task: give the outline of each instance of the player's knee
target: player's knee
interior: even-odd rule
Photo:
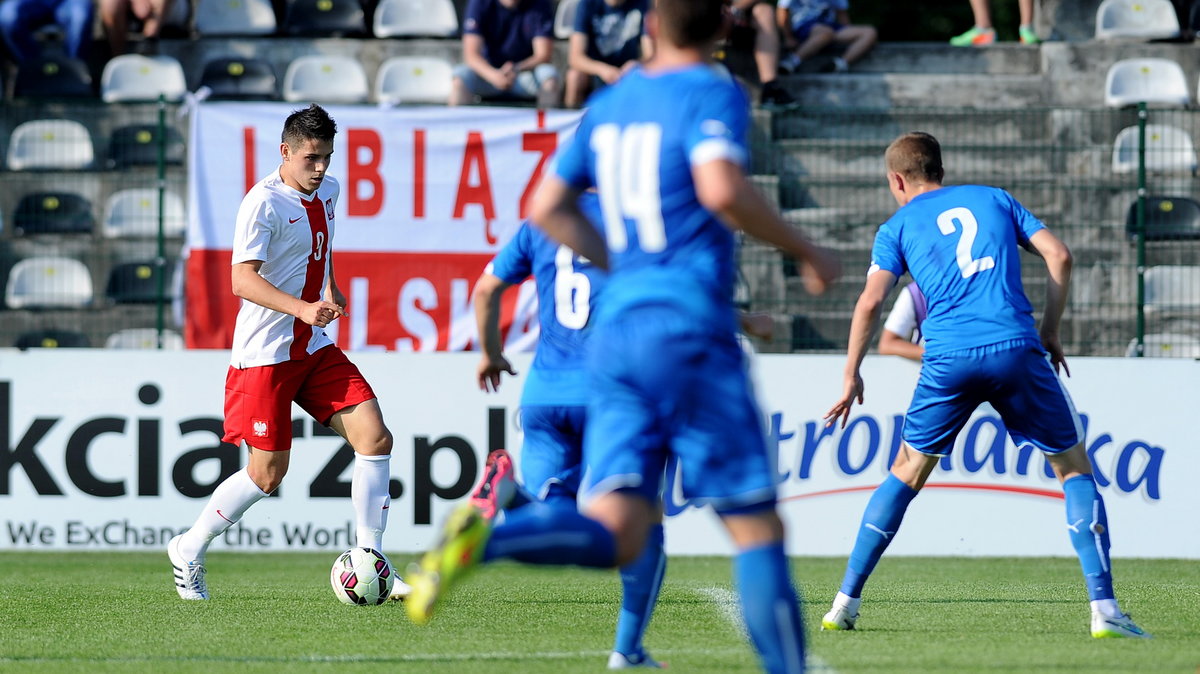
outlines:
[[[271,494],[280,486],[287,471],[286,467],[282,468],[271,468],[263,470],[253,470],[249,468],[247,470],[248,475],[257,487],[267,494]]]
[[[371,456],[377,456],[390,455],[393,447],[393,437],[389,429],[383,428],[373,439],[360,449],[355,446],[355,450],[363,454]]]

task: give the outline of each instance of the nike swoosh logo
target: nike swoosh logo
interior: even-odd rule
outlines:
[[[289,219],[289,224],[293,224],[297,222],[298,220],[302,219],[303,215],[294,219]]]
[[[228,518],[222,513],[220,509],[216,509],[216,514],[223,519],[232,524],[234,523],[233,521]]]
[[[386,505],[381,508],[386,510],[390,508],[390,505]]]

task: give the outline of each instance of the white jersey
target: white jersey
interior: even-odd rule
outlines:
[[[245,196],[238,211],[233,241],[232,264],[256,260],[263,261],[259,274],[279,290],[308,302],[322,300],[329,273],[330,243],[334,233],[334,211],[340,191],[337,181],[327,174],[313,195],[306,195],[285,184],[277,169],[254,186]],[[275,311],[243,299],[236,320],[232,348],[231,365],[238,369],[301,359],[321,348],[333,343],[323,329],[309,325],[290,315]]]

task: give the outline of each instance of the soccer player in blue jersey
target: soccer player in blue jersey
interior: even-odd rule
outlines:
[[[639,556],[656,517],[660,476],[669,457],[678,460],[684,497],[714,507],[736,547],[735,573],[745,624],[766,671],[795,673],[804,669],[804,635],[784,546],[784,527],[776,511],[776,474],[736,337],[738,319],[733,304],[736,244],[733,229],[741,229],[799,258],[808,290],[820,293],[839,273],[836,259],[787,225],[745,178],[749,102],[737,83],[712,68],[710,56],[726,20],[722,0],[659,0],[647,19],[647,31],[655,41],[654,59],[594,96],[571,144],[562,153],[534,199],[533,221],[551,236],[611,273],[589,345],[590,396],[584,446],[583,513],[562,509],[536,526],[515,514],[488,534],[480,516],[450,521],[444,541],[425,558],[410,597],[409,614],[421,622],[450,585],[478,558],[478,548],[502,542],[513,558],[538,563],[611,567],[630,563]],[[592,185],[598,188],[606,233],[602,236],[579,211],[577,197]]]
[[[505,290],[533,275],[537,288],[540,331],[536,353],[522,391],[520,417],[524,432],[520,469],[523,487],[537,500],[533,503],[511,484],[511,459],[503,448],[490,453],[484,480],[472,501],[490,518],[502,507],[512,516],[518,509],[564,508],[575,512],[583,466],[583,443],[588,387],[584,365],[591,315],[603,290],[607,274],[525,222],[483,273],[475,285],[474,298],[482,355],[476,374],[481,390],[497,391],[503,373],[515,374],[503,351],[499,330],[500,303]],[[652,527],[641,556],[620,570],[623,595],[609,667],[615,669],[631,666],[658,667],[658,663],[645,652],[642,641],[661,586],[666,566],[661,518]],[[580,197],[580,207],[591,222],[601,222],[597,194],[587,191]],[[485,562],[502,553],[501,537],[493,537],[483,556]]]
[[[1068,533],[1082,566],[1091,603],[1093,637],[1148,637],[1118,606],[1113,593],[1106,512],[1084,447],[1081,421],[1057,374],[1060,367],[1069,374],[1057,331],[1068,294],[1073,258],[1065,245],[1009,194],[1001,189],[976,185],[944,186],[940,144],[927,133],[908,133],[893,141],[885,153],[888,185],[900,208],[878,231],[865,287],[856,305],[851,326],[843,396],[826,415],[827,425],[847,422],[854,402],[862,403],[864,388],[859,370],[883,301],[900,276],[909,272],[927,299],[927,316],[921,327],[926,346],[919,378],[905,421],[902,445],[889,474],[869,499],[839,593],[821,623],[824,630],[854,629],[865,581],[897,532],[906,509],[979,404],[989,402],[1000,415],[1017,447],[1031,446],[1043,452],[1064,489]],[[1043,258],[1049,275],[1044,312],[1039,332],[1021,282],[1019,248],[1025,248]]]

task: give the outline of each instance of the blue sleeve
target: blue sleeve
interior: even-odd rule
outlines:
[[[519,284],[532,274],[532,260],[533,256],[532,243],[532,228],[528,222],[524,222],[513,237],[501,250],[489,265],[487,271],[510,285]]]
[[[591,37],[592,33],[592,18],[595,11],[595,7],[591,0],[581,0],[578,5],[574,19],[574,24],[573,28],[574,32],[583,33]]]
[[[1035,216],[1007,192],[1001,191],[1008,203],[1013,217],[1013,222],[1017,230],[1017,236],[1018,242],[1024,245],[1034,233],[1045,228],[1044,224]]]
[[[530,12],[536,16],[535,30],[532,38],[542,37],[554,39],[554,27],[555,7],[547,0],[542,0],[533,5]]]
[[[748,101],[740,86],[729,80],[723,86],[713,87],[694,99],[693,113],[689,118],[689,128],[682,129],[684,142],[691,166],[697,166],[713,160],[722,159],[730,161],[745,169],[749,158],[747,136],[750,119]]]
[[[896,224],[893,220],[889,220],[879,229],[873,245],[871,267],[868,274],[877,269],[881,269],[891,272],[898,278],[907,272],[907,268],[899,244],[896,232]]]
[[[482,35],[482,26],[484,22],[484,10],[488,0],[469,0],[466,8],[464,12],[463,23],[463,34],[469,34]]]
[[[585,190],[595,185],[589,142],[592,126],[590,119],[590,115],[585,112],[569,144],[561,149],[555,157],[553,171],[557,175],[572,187],[581,190]]]
[[[832,0],[829,4],[834,11],[848,11],[849,5],[848,0]]]

